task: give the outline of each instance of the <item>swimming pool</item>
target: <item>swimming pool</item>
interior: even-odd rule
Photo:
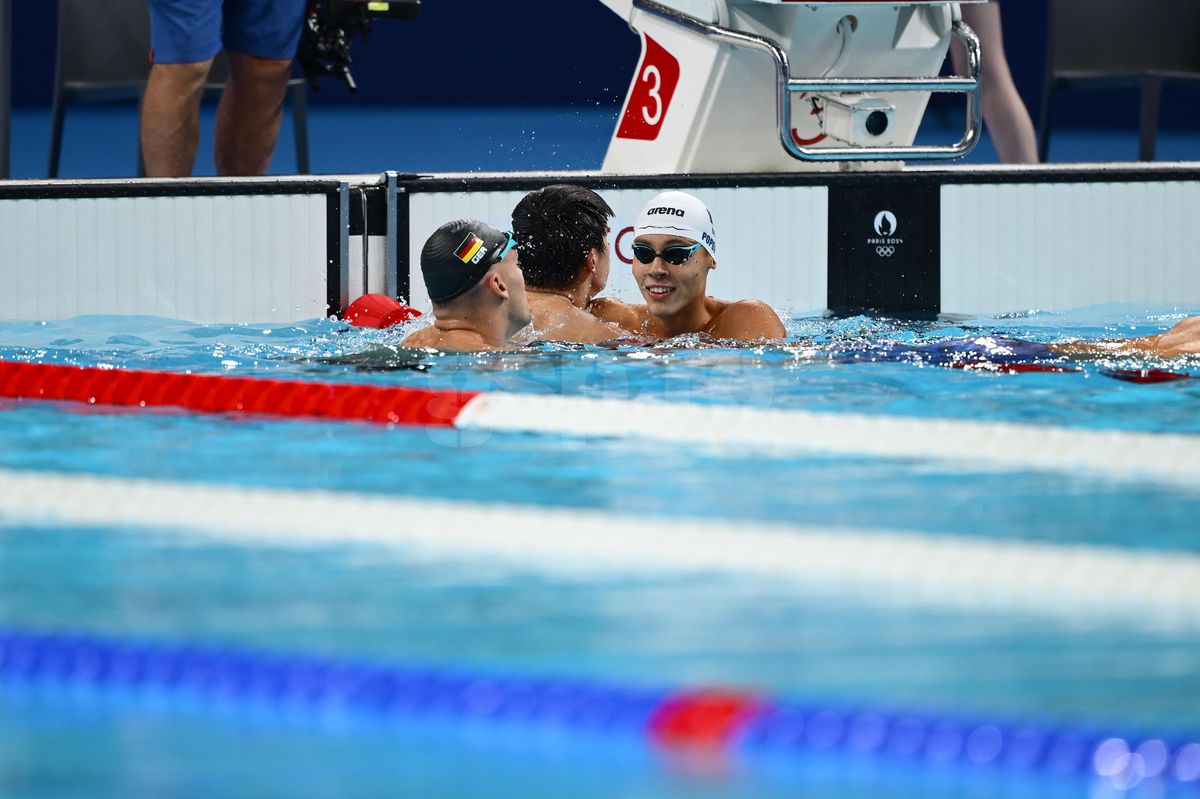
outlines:
[[[1186,740],[1200,725],[1196,606],[1172,609],[1168,601],[1125,602],[1153,592],[1140,565],[1160,556],[1191,567],[1200,548],[1195,529],[1200,492],[1193,483],[929,457],[801,452],[700,441],[410,427],[5,400],[0,418],[0,471],[83,491],[94,476],[211,489],[226,500],[252,496],[260,512],[332,491],[346,514],[315,519],[294,540],[240,535],[256,518],[213,528],[183,505],[130,525],[22,514],[6,498],[0,542],[0,626],[21,631],[60,631],[249,652],[439,666],[518,679],[588,680],[640,690],[726,686],[772,697],[878,714],[937,714]],[[867,319],[794,318],[786,346],[740,350],[680,347],[603,349],[546,345],[527,352],[477,356],[428,356],[398,350],[403,331],[361,332],[324,319],[285,327],[205,326],[155,318],[95,317],[48,323],[0,322],[3,360],[613,400],[641,406],[658,402],[945,421],[949,434],[986,421],[1115,437],[1112,459],[1134,435],[1198,434],[1196,380],[1141,385],[1107,377],[1110,371],[1162,367],[1195,374],[1197,362],[1147,363],[1135,360],[1042,363],[1071,370],[1011,374],[908,359],[847,362],[842,353],[878,338],[912,343],[1007,334],[1040,341],[1137,335],[1165,328],[1192,309],[1105,307],[1070,313],[916,324]],[[0,680],[0,782],[8,796],[115,796],[144,792],[318,795],[431,791],[471,795],[841,795],[1086,794],[1097,790],[1188,791],[1189,776],[1053,774],[997,767],[941,766],[892,754],[799,747],[788,757],[678,758],[619,736],[550,734],[482,722],[271,709],[158,689],[148,694],[55,679]],[[971,585],[928,570],[917,575],[948,590],[913,591],[914,581],[878,585],[846,568],[824,580],[791,580],[783,570],[745,568],[730,545],[788,533],[847,532],[871,547],[917,538],[947,543],[965,558],[985,557],[997,543],[1037,558],[1101,551],[1128,565],[1113,602],[1079,601],[1072,589],[1030,576],[1008,596],[972,597]],[[491,510],[494,527],[527,542],[502,554],[406,539],[403,513],[423,504]],[[635,520],[662,536],[654,561],[616,557]],[[608,524],[614,544],[601,563],[589,563],[571,528]],[[717,542],[721,529],[735,540],[706,561],[691,560],[686,541]],[[895,548],[898,570],[922,564]]]

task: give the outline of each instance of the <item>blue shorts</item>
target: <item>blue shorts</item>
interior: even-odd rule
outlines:
[[[268,59],[289,60],[295,56],[308,0],[149,0],[153,63],[196,63],[210,60],[223,48],[229,51]]]

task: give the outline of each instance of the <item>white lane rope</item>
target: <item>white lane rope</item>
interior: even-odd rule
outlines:
[[[107,528],[150,528],[186,538],[201,535],[240,545],[302,546],[356,543],[397,546],[409,555],[502,558],[531,566],[590,571],[720,573],[777,580],[798,587],[952,608],[1014,610],[1061,618],[1112,617],[1158,626],[1200,628],[1200,554],[859,530],[711,520],[646,518],[584,510],[493,504],[474,504],[329,492],[234,487],[0,470],[0,528],[17,523]]]
[[[1200,435],[1082,429],[1001,422],[912,418],[668,402],[615,400],[493,392],[479,395],[466,404],[454,422],[457,428],[601,437],[626,436],[762,450],[945,461],[1000,469],[1042,471],[1113,480],[1143,481],[1193,489],[1200,488]]]

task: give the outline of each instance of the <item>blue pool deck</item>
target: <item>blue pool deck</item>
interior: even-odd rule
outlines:
[[[598,170],[619,109],[593,105],[526,107],[315,107],[308,112],[312,172],[346,174],[386,171],[423,172],[548,170]],[[60,175],[65,178],[113,177],[132,176],[136,167],[137,112],[130,103],[104,106],[76,106],[68,110]],[[1053,133],[1050,154],[1051,163],[1128,161],[1137,160],[1137,132],[1133,129],[1082,129],[1060,126]],[[14,109],[12,170],[13,178],[45,177],[50,122],[48,109],[35,107]],[[1200,138],[1193,130],[1165,130],[1160,135],[1158,150],[1159,161],[1200,161]],[[948,144],[961,133],[961,120],[953,115],[927,117],[918,142]],[[271,174],[291,174],[296,170],[290,116],[284,120]],[[205,108],[196,176],[215,174],[211,151],[214,105]],[[961,164],[989,164],[999,162],[987,131],[979,145]]]

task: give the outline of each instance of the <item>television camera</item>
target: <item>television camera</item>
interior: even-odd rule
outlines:
[[[341,79],[352,93],[358,90],[351,70],[353,63],[350,46],[358,36],[366,43],[374,20],[382,18],[401,19],[414,19],[420,16],[421,0],[312,0],[307,11],[297,56],[306,78],[314,91],[319,91],[318,79],[323,76],[334,76]]]

